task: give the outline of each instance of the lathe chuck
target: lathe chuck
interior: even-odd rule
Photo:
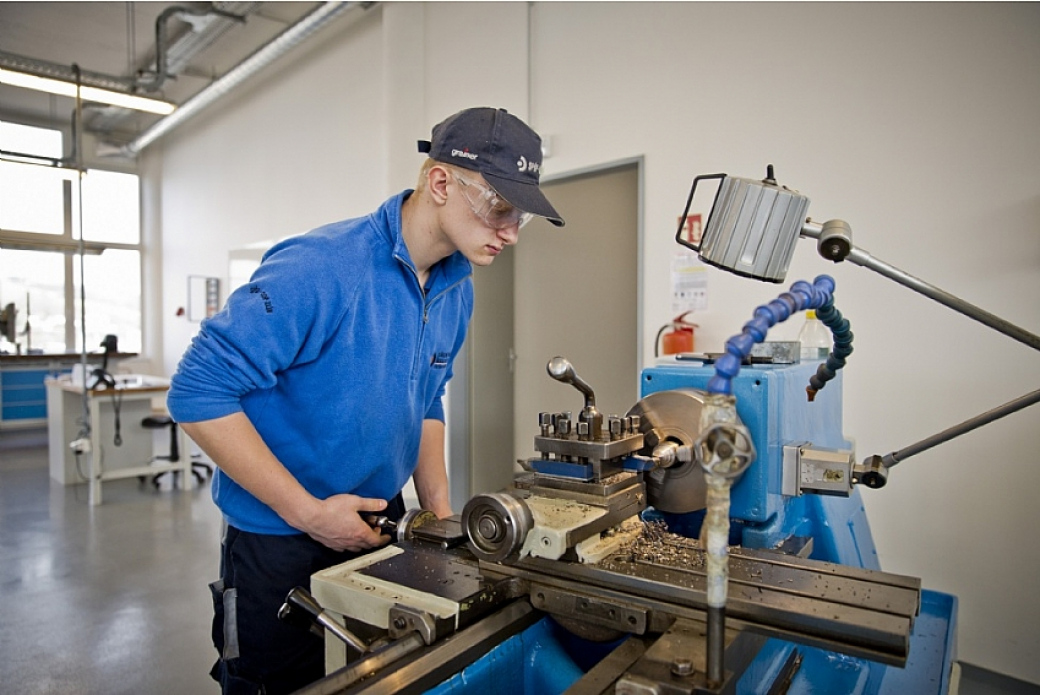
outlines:
[[[649,394],[634,405],[626,415],[640,415],[640,427],[645,439],[645,446],[641,453],[650,454],[657,445],[671,441],[681,445],[692,445],[700,433],[701,413],[706,393],[693,389],[676,389]],[[704,475],[699,465],[693,461],[677,464],[669,468],[658,469],[648,473],[645,479],[649,504],[659,510],[671,513],[686,513],[706,508],[706,485]]]

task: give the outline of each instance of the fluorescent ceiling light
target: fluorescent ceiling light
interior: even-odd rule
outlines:
[[[144,111],[161,115],[170,115],[177,107],[173,103],[84,85],[79,87],[79,93],[84,101],[98,102],[124,108]],[[77,85],[66,81],[41,77],[11,70],[0,68],[0,83],[54,94],[73,98],[77,97]]]

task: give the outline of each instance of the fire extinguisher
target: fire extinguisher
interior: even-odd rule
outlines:
[[[662,353],[666,355],[694,352],[694,330],[698,325],[686,320],[686,316],[692,312],[688,311],[681,314],[660,329],[655,340],[655,357]]]

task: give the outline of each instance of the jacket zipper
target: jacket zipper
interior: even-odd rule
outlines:
[[[429,312],[432,305],[441,298],[465,281],[471,274],[465,275],[433,296],[428,298],[423,290],[416,270],[411,264],[404,261],[399,255],[395,254],[395,258],[407,268],[415,280],[415,285],[418,290],[423,302],[422,320],[419,329],[417,343],[414,350],[414,358],[410,378],[414,379],[418,374],[422,359],[422,348],[424,344],[426,327],[429,321]]]

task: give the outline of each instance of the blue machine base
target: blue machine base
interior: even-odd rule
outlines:
[[[950,691],[952,668],[956,655],[955,643],[957,599],[950,595],[924,589],[921,608],[911,635],[910,657],[905,668],[893,667],[776,639],[768,640],[736,685],[738,695],[768,694],[775,678],[793,650],[799,650],[803,661],[787,692],[793,695],[818,695],[823,692],[862,695],[945,694]],[[586,642],[568,633],[547,617],[525,631],[506,640],[473,664],[427,693],[435,695],[555,695],[562,693],[617,645]]]

